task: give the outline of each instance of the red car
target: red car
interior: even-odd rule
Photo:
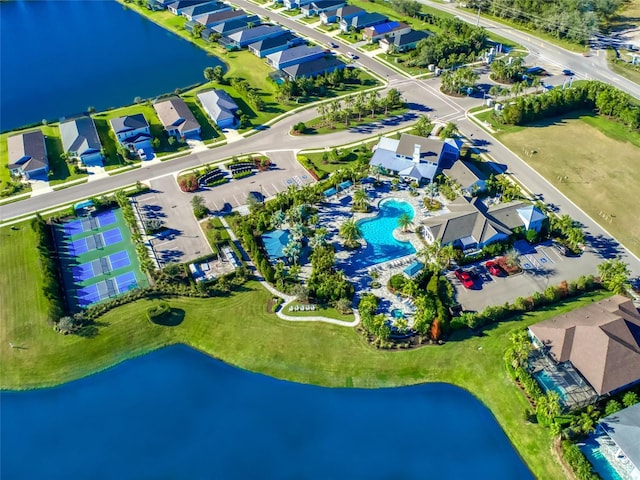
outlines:
[[[495,276],[500,276],[504,273],[500,266],[493,261],[489,261],[485,263],[485,266],[490,273]]]
[[[473,288],[474,284],[473,280],[468,272],[461,269],[457,269],[454,273],[455,275],[458,279],[464,286],[464,287],[468,289]]]

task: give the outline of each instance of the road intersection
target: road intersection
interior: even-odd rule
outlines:
[[[596,222],[517,156],[466,116],[468,109],[481,104],[482,97],[449,97],[439,92],[439,78],[431,78],[422,80],[406,77],[366,55],[361,55],[357,63],[389,82],[386,88],[398,88],[409,107],[408,113],[398,118],[376,123],[372,128],[354,128],[330,134],[314,136],[293,136],[289,134],[291,127],[298,122],[306,122],[318,116],[315,108],[306,109],[285,117],[280,121],[242,140],[212,149],[195,153],[172,160],[155,164],[58,191],[47,193],[17,202],[0,206],[0,222],[75,201],[133,184],[138,181],[147,182],[152,179],[169,175],[176,176],[178,172],[235,156],[256,152],[267,153],[276,150],[296,151],[312,148],[326,148],[359,142],[413,124],[421,114],[427,114],[436,121],[453,121],[464,136],[471,138],[497,163],[506,167],[506,172],[532,193],[584,225],[590,247],[598,255],[608,259],[619,254],[630,265],[633,277],[640,277],[640,260],[620,245]],[[528,38],[526,34],[480,19],[490,28],[500,28],[500,35],[513,39],[530,49],[537,48],[537,54],[556,60],[558,64],[570,68],[580,75],[600,78],[590,60],[539,40]],[[328,43],[328,36],[288,17],[278,16],[278,22],[318,42]],[[273,16],[274,12],[242,0],[236,0],[238,6],[265,16]],[[341,52],[357,51],[346,44],[341,44]],[[448,6],[424,2],[434,7],[449,10]],[[615,76],[607,71],[605,79],[610,80]],[[454,10],[462,18],[471,16]],[[640,87],[632,83],[637,90],[640,98]]]

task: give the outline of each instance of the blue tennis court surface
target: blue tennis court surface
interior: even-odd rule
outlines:
[[[116,223],[117,221],[115,213],[112,209],[107,211],[101,212],[96,215],[97,218],[100,226],[101,227]]]
[[[131,262],[127,251],[126,250],[117,252],[109,256],[109,260],[112,268],[114,270],[125,267],[131,265]]]
[[[64,225],[64,231],[67,236],[72,236],[83,232],[82,221],[80,220],[75,220]]]
[[[128,272],[111,279],[106,279],[95,284],[80,288],[76,292],[77,301],[79,306],[86,307],[92,304],[128,291],[138,287],[134,272]]]
[[[72,269],[72,271],[74,282],[81,282],[93,277],[94,276],[92,267],[91,262],[75,266]]]
[[[123,238],[122,234],[119,228],[115,228],[106,231],[102,233],[102,236],[104,241],[104,245],[106,246],[121,242]]]
[[[128,291],[137,287],[137,282],[135,278],[135,274],[132,272],[128,272],[118,276],[114,278],[117,285],[119,292],[122,293]]]

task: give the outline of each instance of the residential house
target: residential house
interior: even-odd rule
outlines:
[[[296,64],[282,68],[283,72],[292,80],[303,77],[313,77],[334,71],[335,70],[343,69],[346,67],[345,63],[335,57],[331,56],[329,57],[323,57],[310,61]]]
[[[457,159],[459,155],[459,147],[453,139],[448,139],[444,141],[407,134],[402,134],[399,141],[383,136],[378,144],[369,165],[378,167],[390,173],[398,175],[405,179],[414,180],[418,182],[433,181],[440,162],[445,159]]]
[[[211,28],[216,25],[232,20],[237,19],[242,19],[247,17],[249,15],[243,10],[233,10],[229,8],[223,11],[219,11],[214,13],[210,13],[196,18],[194,23],[202,25],[207,28]]]
[[[562,369],[565,364],[571,364],[580,374],[600,396],[613,394],[640,382],[640,316],[631,299],[618,294],[530,326],[529,332],[534,344],[553,362],[557,369]]]
[[[180,97],[172,97],[170,98],[161,100],[153,104],[153,106],[164,128],[168,135],[173,136],[179,139],[192,138],[199,138],[201,130],[201,126],[188,106]]]
[[[146,4],[146,8],[150,10],[155,11],[165,10],[169,4],[173,3],[177,0],[148,0]]]
[[[364,28],[362,34],[364,40],[370,43],[376,42],[383,38],[393,38],[398,35],[405,34],[411,31],[411,27],[405,23],[393,21],[382,23]]]
[[[220,129],[229,128],[234,128],[237,124],[237,120],[236,115],[239,108],[235,101],[229,95],[226,91],[220,89],[218,90],[212,90],[198,93],[197,96],[204,110]]]
[[[212,36],[216,36],[225,37],[236,32],[249,28],[251,26],[255,26],[260,25],[260,19],[256,14],[242,18],[236,18],[223,21],[214,25],[209,28],[205,28],[201,34],[201,37],[207,41],[211,41]]]
[[[304,16],[307,17],[319,15],[322,12],[334,10],[343,6],[347,3],[341,0],[318,0],[310,3],[301,7],[301,11]]]
[[[89,116],[83,116],[81,117],[61,122],[59,127],[60,131],[63,148],[69,157],[79,159],[85,166],[103,166],[103,162],[102,145],[93,119]]]
[[[393,52],[400,53],[415,49],[419,41],[429,36],[428,32],[411,30],[409,32],[394,36],[390,38],[384,38],[379,41],[379,46],[386,52]]]
[[[607,416],[600,420],[597,430],[599,434],[598,443],[610,448],[608,452],[602,452],[609,462],[616,470],[620,478],[640,479],[640,403],[637,403]]]
[[[318,46],[311,47],[304,45],[302,45],[268,55],[266,57],[268,63],[275,69],[280,70],[293,65],[318,59],[324,57],[326,54],[324,49]]]
[[[247,49],[260,58],[263,58],[270,54],[285,50],[291,47],[304,44],[304,39],[298,37],[290,32],[285,32],[281,35],[265,39],[249,44]]]
[[[261,25],[256,27],[242,30],[226,36],[227,42],[237,48],[242,48],[247,46],[252,43],[269,38],[281,35],[287,31],[282,27],[278,25]]]
[[[349,21],[353,18],[360,15],[365,15],[367,12],[364,10],[362,8],[350,5],[346,5],[339,8],[334,12],[330,10],[320,13],[320,18],[322,23],[325,24],[339,22],[342,20]]]
[[[471,164],[462,160],[452,162],[449,166],[442,166],[442,172],[448,177],[454,180],[461,188],[464,194],[468,196],[473,196],[478,192],[482,192],[486,190],[486,176]]]
[[[149,124],[143,114],[139,114],[129,115],[110,119],[110,125],[116,136],[118,142],[127,148],[132,151],[137,151],[141,149],[151,148],[151,144],[152,138]]]
[[[203,0],[178,0],[171,3],[166,4],[166,8],[175,15],[181,15],[184,10],[194,6],[203,4],[208,3],[217,3],[217,1]]]
[[[443,244],[450,244],[461,249],[466,252],[474,251],[494,242],[505,240],[511,236],[516,228],[526,229],[530,228],[539,230],[546,220],[546,216],[532,205],[520,201],[516,201],[487,207],[478,199],[471,201],[464,197],[460,197],[446,206],[448,213],[430,217],[422,221],[424,228],[424,238],[429,244],[436,240]],[[535,212],[535,222],[528,222],[530,212]]]
[[[185,17],[189,21],[193,21],[202,16],[225,11],[231,10],[233,8],[229,5],[221,2],[214,1],[188,7],[182,10],[181,16]]]
[[[9,136],[7,140],[8,160],[8,167],[12,175],[22,176],[28,179],[45,178],[49,170],[45,138],[40,129],[32,131]]]
[[[283,3],[284,7],[288,10],[300,8],[304,6],[313,2],[315,0],[284,0]]]
[[[351,31],[355,31],[358,32],[364,28],[387,22],[389,18],[379,13],[375,12],[373,13],[367,13],[355,16],[348,20],[340,20],[339,24],[341,31],[347,33]]]

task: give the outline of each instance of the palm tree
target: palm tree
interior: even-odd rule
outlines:
[[[434,268],[434,270],[439,271],[449,266],[451,261],[455,255],[455,251],[452,245],[448,244],[443,246],[440,241],[436,240],[430,244],[418,253],[418,256],[422,256],[425,260],[425,263],[431,264]]]
[[[578,427],[583,433],[588,434],[596,430],[595,429],[596,421],[599,415],[599,413],[593,405],[589,405],[580,415],[578,419]]]
[[[355,191],[353,195],[353,207],[358,210],[364,212],[368,211],[369,205],[369,194],[362,188]]]
[[[371,115],[372,119],[375,115],[375,111],[379,105],[379,93],[376,91],[369,93],[366,104],[368,109],[371,110]]]
[[[327,232],[325,228],[320,228],[315,231],[314,236],[309,239],[309,246],[313,249],[326,245]]]
[[[426,185],[425,184],[424,190],[425,194],[432,200],[434,199],[437,194],[438,194],[439,190],[437,183],[433,182],[430,183]]]
[[[357,245],[357,240],[361,237],[361,233],[360,229],[357,224],[353,218],[351,218],[343,223],[340,227],[339,232],[340,236],[345,240],[345,246],[350,247]]]
[[[283,254],[294,264],[296,264],[302,250],[302,246],[300,242],[293,239],[283,248]]]
[[[362,114],[366,111],[366,98],[364,92],[361,92],[355,96],[354,106],[354,110],[357,112],[358,116],[358,122],[361,122],[362,118]]]
[[[270,222],[271,227],[275,229],[279,229],[285,221],[286,217],[285,213],[281,210],[277,210],[272,213],[271,217]]]
[[[421,115],[418,120],[414,126],[414,131],[416,135],[426,137],[430,134],[433,129],[433,124],[430,119],[428,115]]]
[[[398,226],[403,230],[401,231],[406,232],[409,227],[413,226],[413,222],[411,218],[407,213],[403,213],[398,219]]]
[[[328,105],[325,103],[321,103],[317,108],[318,114],[319,114],[321,118],[321,122],[324,124],[326,122],[327,118],[326,119],[328,112]]]

